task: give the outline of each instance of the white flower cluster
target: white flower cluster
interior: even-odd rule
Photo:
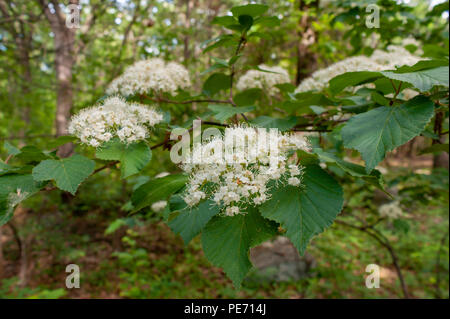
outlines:
[[[393,201],[393,202],[379,206],[379,212],[380,216],[389,218],[396,219],[402,216],[403,212],[398,201]]]
[[[327,87],[330,80],[337,76],[347,72],[370,71],[376,72],[395,69],[395,67],[405,65],[413,65],[422,59],[421,58],[412,54],[401,46],[392,45],[387,47],[387,51],[379,50],[375,50],[371,56],[369,57],[363,55],[350,57],[335,63],[323,69],[317,70],[308,78],[302,81],[294,93],[298,93],[310,91],[320,91]]]
[[[193,152],[184,159],[181,166],[184,171],[190,174],[190,178],[184,198],[185,202],[191,207],[196,205],[203,199],[209,198],[222,207],[226,215],[231,216],[246,212],[241,209],[248,205],[256,206],[265,202],[268,198],[268,181],[285,182],[294,186],[300,186],[302,178],[302,167],[293,163],[289,163],[290,153],[296,150],[309,150],[309,145],[305,137],[299,134],[283,134],[273,128],[270,133],[264,129],[242,126],[234,126],[226,129],[223,137],[215,137],[206,143],[194,145]],[[236,144],[237,139],[245,142]]]
[[[163,59],[157,58],[151,59],[140,61],[127,68],[121,76],[112,81],[107,90],[107,94],[119,93],[124,96],[136,94],[143,94],[151,92],[162,92],[175,93],[177,89],[183,89],[189,87],[191,83],[188,72],[185,67],[175,62],[166,63]]]
[[[286,83],[290,82],[289,74],[286,70],[278,66],[272,67],[262,64],[258,66],[261,70],[265,70],[270,72],[265,72],[257,70],[250,70],[245,73],[242,77],[240,77],[235,87],[240,91],[252,88],[259,88],[267,91],[271,95],[275,94],[280,90],[274,86],[280,84]]]
[[[151,205],[151,209],[155,212],[160,212],[164,210],[167,205],[167,201],[161,200],[156,202]]]
[[[115,96],[105,99],[103,104],[81,110],[77,115],[73,116],[69,128],[69,133],[78,137],[82,143],[97,147],[115,137],[118,137],[123,143],[132,143],[147,138],[149,134],[149,129],[163,120],[162,114],[144,105],[134,103],[130,104],[120,97]]]
[[[406,65],[410,66],[415,64],[423,59],[412,54],[401,46],[393,45],[387,46],[387,51],[379,50],[375,50],[372,55],[371,59],[382,66],[383,70],[395,69],[395,67],[400,66]]]

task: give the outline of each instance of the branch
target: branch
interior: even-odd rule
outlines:
[[[231,104],[231,101],[227,100],[204,99],[199,99],[183,101],[175,101],[160,97],[156,98],[151,98],[144,94],[143,97],[148,100],[158,103],[162,103],[181,104],[204,103],[210,103],[227,104]]]
[[[410,298],[404,278],[400,267],[398,262],[398,258],[390,242],[387,238],[373,227],[381,220],[379,220],[374,224],[372,225],[356,226],[340,220],[336,220],[336,223],[364,232],[379,242],[382,246],[386,248],[391,256],[392,260],[398,276],[404,296],[404,298],[408,299]]]

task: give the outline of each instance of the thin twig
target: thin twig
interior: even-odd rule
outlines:
[[[391,256],[393,263],[394,267],[396,270],[401,286],[404,298],[409,299],[409,295],[407,287],[400,267],[398,262],[398,258],[393,248],[388,239],[377,230],[372,227],[375,225],[369,226],[371,225],[357,226],[340,220],[336,220],[336,223],[344,225],[351,228],[359,230],[366,233],[373,238],[379,242],[382,246],[386,248]]]
[[[161,97],[155,98],[148,97],[147,95],[143,95],[144,98],[151,101],[159,103],[164,102],[162,103],[179,104],[183,104],[202,103],[210,103],[227,104],[231,104],[230,101],[226,100],[206,99],[199,99],[183,101],[177,101],[171,100],[164,98]]]

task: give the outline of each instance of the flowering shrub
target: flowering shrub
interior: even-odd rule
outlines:
[[[163,60],[159,58],[155,58],[147,60],[140,61],[127,68],[122,75],[112,81],[107,90],[107,94],[113,94],[118,93],[124,96],[127,96],[135,94],[141,94],[152,93],[159,94],[164,92],[175,93],[177,89],[181,89],[188,88],[191,84],[188,71],[181,65],[175,62],[171,62],[167,63]]]
[[[162,114],[144,105],[133,103],[128,103],[123,99],[119,97],[111,97],[105,100],[103,104],[89,108],[84,109],[79,113],[73,117],[68,129],[69,133],[78,137],[82,143],[97,147],[115,137],[119,137],[120,141],[127,144],[146,139],[149,137],[149,129],[164,120]]]
[[[210,41],[203,49],[204,53],[232,47],[232,53],[225,59],[215,58],[216,63],[200,74],[190,74],[184,66],[157,58],[137,62],[111,83],[104,101],[96,106],[84,109],[73,117],[68,131],[72,135],[59,137],[52,147],[76,141],[96,148],[94,160],[78,154],[63,159],[51,151],[41,151],[29,146],[19,149],[8,145],[9,156],[22,166],[0,163],[0,226],[10,221],[17,203],[42,190],[60,189],[75,194],[80,184],[91,175],[108,168],[120,168],[123,179],[140,173],[154,157],[167,158],[153,151],[160,147],[174,158],[181,150],[180,172],[162,173],[135,188],[131,196],[130,210],[137,212],[149,209],[159,213],[174,232],[182,237],[186,244],[200,233],[205,255],[215,266],[222,267],[238,288],[252,266],[248,254],[250,248],[278,235],[286,236],[302,254],[311,239],[332,224],[344,206],[343,189],[332,175],[338,173],[386,192],[381,172],[375,168],[389,152],[419,135],[428,136],[437,144],[442,133],[442,119],[448,110],[448,58],[417,57],[402,47],[392,46],[375,50],[371,56],[359,55],[348,58],[317,71],[295,88],[288,72],[282,68],[263,65],[252,67],[242,63],[247,43],[263,36],[263,30],[275,28],[280,22],[278,17],[265,15],[269,7],[259,4],[232,7],[230,15],[215,18],[212,23],[230,30]],[[188,114],[202,123],[215,128],[215,133],[197,141],[190,148],[190,133],[196,130],[194,125],[170,116],[182,112]],[[364,162],[352,162],[345,159],[345,150],[358,150]],[[379,209],[382,215],[399,217],[398,209],[392,204]],[[200,94],[191,85],[190,78],[199,79],[206,73]],[[321,142],[324,136],[336,142],[333,147]],[[276,95],[268,106],[265,97]],[[268,108],[274,108],[273,116],[265,113]],[[150,108],[147,103],[159,106]]]
[[[257,70],[250,70],[245,73],[242,77],[240,77],[236,85],[237,89],[242,91],[246,89],[257,88],[263,89],[266,92],[271,95],[273,95],[279,92],[279,89],[275,86],[278,84],[289,83],[290,79],[287,71],[279,66],[271,67],[264,65],[259,65]]]
[[[211,198],[216,205],[223,206],[225,215],[231,216],[241,213],[245,213],[245,207],[259,205],[267,201],[270,197],[267,184],[271,181],[283,181],[294,186],[300,186],[301,182],[302,167],[294,163],[288,164],[289,156],[288,152],[299,150],[308,150],[308,142],[298,134],[282,134],[277,131],[268,133],[265,129],[258,129],[251,127],[236,126],[225,129],[224,138],[215,138],[203,144],[199,144],[194,147],[192,154],[184,159],[182,167],[184,171],[190,175],[189,181],[184,199],[187,205],[191,207],[197,205],[202,199]],[[234,143],[240,139],[243,143]],[[267,137],[271,140],[268,144]]]
[[[317,70],[308,78],[303,81],[297,88],[295,92],[297,93],[309,91],[320,91],[327,87],[331,79],[337,76],[348,72],[371,71],[375,72],[394,69],[396,67],[406,65],[410,66],[415,64],[422,59],[412,54],[401,46],[391,45],[387,47],[387,51],[381,50],[375,50],[371,56],[369,57],[363,55],[350,57],[335,63],[323,69]]]

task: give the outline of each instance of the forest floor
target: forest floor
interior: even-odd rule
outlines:
[[[2,227],[4,272],[0,279],[0,298],[403,298],[397,274],[387,250],[365,233],[336,223],[328,230],[314,238],[306,253],[314,259],[314,264],[304,278],[279,282],[261,279],[256,272],[251,274],[240,290],[236,290],[221,270],[211,265],[203,255],[200,238],[196,238],[187,246],[155,215],[144,220],[128,218],[121,210],[119,203],[110,200],[112,194],[104,194],[104,198],[97,196],[94,188],[89,198],[73,199],[61,199],[60,195],[46,195],[31,201],[16,211],[13,227]],[[449,298],[448,199],[441,198],[407,211],[408,231],[400,231],[390,222],[379,228],[389,240],[399,257],[399,262],[411,298]],[[379,264],[381,271],[381,288],[368,290],[365,285],[365,267],[369,264]],[[66,277],[65,266],[72,263],[78,264],[81,274],[81,287],[77,289],[66,289],[65,284]],[[95,182],[83,187],[95,187]],[[94,201],[98,208],[92,211]]]

